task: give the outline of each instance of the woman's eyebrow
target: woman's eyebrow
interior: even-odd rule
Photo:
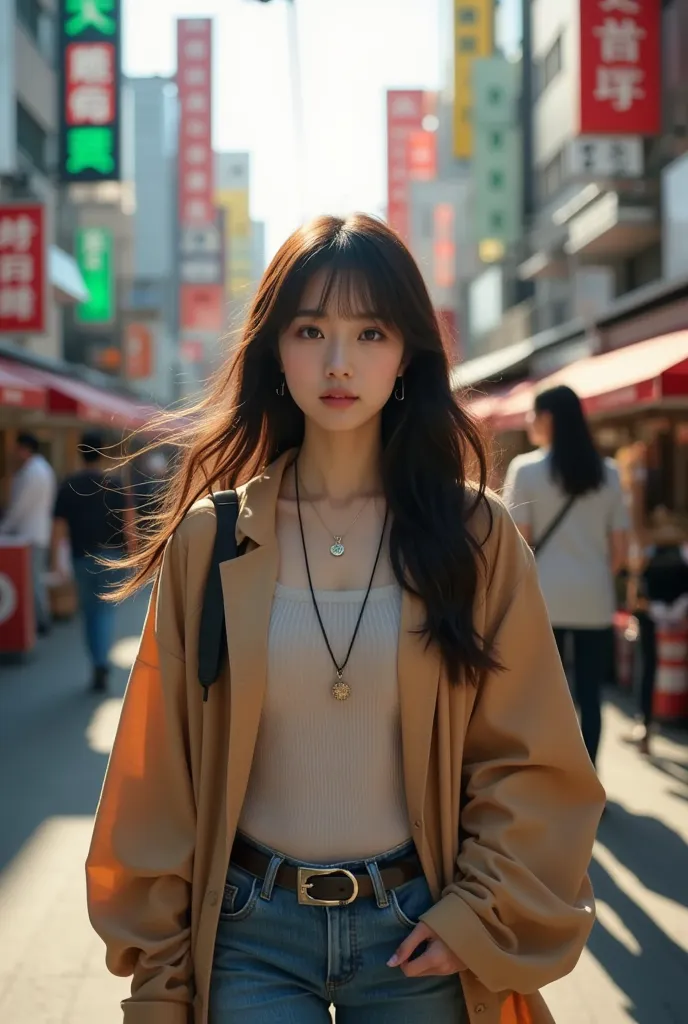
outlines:
[[[329,319],[329,314],[324,311],[316,309],[300,309],[294,314],[294,318],[303,317],[310,317],[314,319]],[[367,320],[380,320],[382,319],[379,313],[371,311],[362,311],[353,316],[345,318],[353,322]]]

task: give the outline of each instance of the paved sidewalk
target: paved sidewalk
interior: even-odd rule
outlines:
[[[100,698],[85,693],[88,670],[77,622],[60,626],[41,646],[33,663],[17,668],[0,667],[0,822],[0,1022],[13,1024],[122,1024],[118,1001],[126,995],[128,982],[110,977],[104,969],[102,945],[89,927],[85,908],[83,866],[91,830],[91,821],[119,712],[127,672],[135,651],[147,599],[141,597],[120,609],[118,641],[114,653],[118,666],[111,696]],[[601,771],[609,796],[609,810],[601,828],[591,873],[598,897],[598,918],[589,947],[574,974],[547,991],[558,1024],[685,1024],[688,1015],[688,738],[659,739],[653,763],[644,762],[621,740],[629,721],[620,707],[608,705]]]

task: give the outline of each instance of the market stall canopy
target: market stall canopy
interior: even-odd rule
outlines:
[[[86,382],[27,365],[7,362],[2,364],[11,368],[11,374],[23,382],[23,386],[42,391],[45,397],[45,407],[49,413],[73,417],[86,424],[105,426],[126,430],[138,429],[150,421],[158,411],[155,407],[138,402],[134,399],[98,388]]]
[[[535,383],[525,383],[500,399],[494,399],[490,408],[485,407],[493,428],[502,431],[524,429],[528,412],[532,408],[537,392],[561,385],[568,385],[580,396],[587,414],[593,416],[606,413],[624,413],[637,408],[657,405],[672,399],[688,399],[688,331],[682,331],[645,341],[596,356],[583,359]]]
[[[46,405],[47,397],[45,388],[36,383],[29,382],[19,373],[15,372],[14,364],[0,359],[0,406],[27,409],[43,409]]]

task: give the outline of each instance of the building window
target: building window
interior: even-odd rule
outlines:
[[[29,158],[36,168],[44,173],[48,173],[48,137],[45,131],[21,103],[17,103],[17,141],[19,149]]]
[[[502,170],[491,170],[488,177],[489,187],[496,190],[501,190],[504,186],[504,175]]]
[[[458,45],[458,51],[463,53],[470,52],[475,52],[476,48],[476,37],[467,35],[459,37],[457,41]]]
[[[559,192],[564,184],[565,172],[564,152],[561,149],[552,160],[543,168],[539,171],[539,189],[541,202],[545,203]]]
[[[501,150],[504,143],[504,133],[500,130],[490,130],[488,138],[488,143],[491,150]]]
[[[498,210],[492,210],[489,217],[490,223],[490,230],[497,235],[501,233],[504,229],[504,222],[505,220],[503,212]]]
[[[40,3],[36,0],[16,0],[16,13],[17,19],[28,32],[35,41],[38,41],[39,29],[39,25],[42,13]]]
[[[547,88],[550,83],[563,68],[563,55],[562,38],[560,35],[554,43],[546,55],[542,63],[541,72],[541,91]]]
[[[458,9],[457,14],[457,20],[459,24],[466,25],[473,25],[477,23],[478,19],[478,13],[476,9],[472,7],[463,7]]]

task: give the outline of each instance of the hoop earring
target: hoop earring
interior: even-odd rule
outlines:
[[[394,393],[394,397],[398,402],[404,401],[405,397],[405,383],[404,376],[400,375],[397,379],[399,382],[395,388]]]
[[[286,385],[286,379],[283,373],[281,384],[276,390],[276,394],[280,397],[284,397],[285,393]]]

